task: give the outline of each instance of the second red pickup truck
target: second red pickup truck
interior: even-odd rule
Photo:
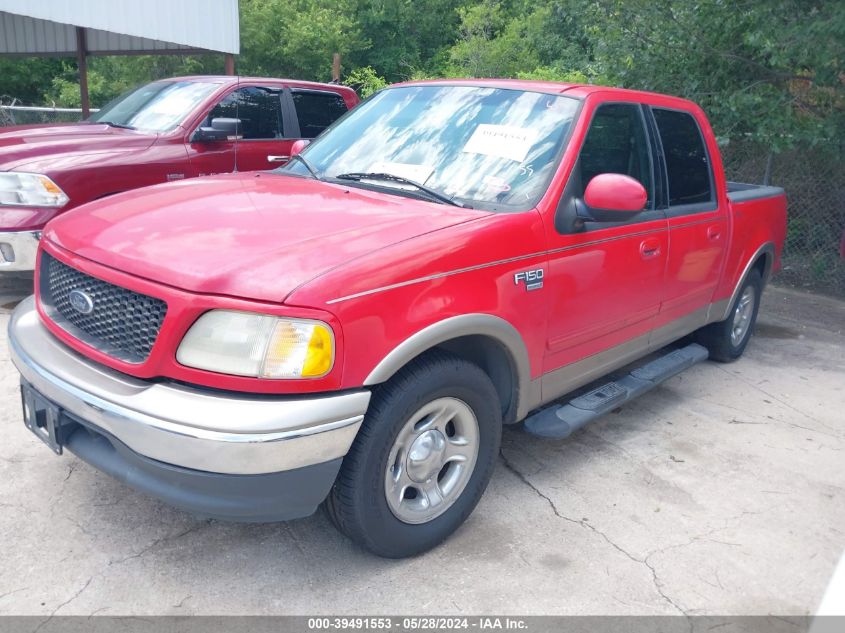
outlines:
[[[32,271],[41,230],[52,217],[84,203],[144,186],[205,175],[276,168],[288,161],[293,143],[299,139],[312,139],[359,102],[355,91],[344,86],[290,80],[224,76],[193,76],[157,81],[129,91],[80,124],[18,126],[0,129],[0,271]]]
[[[197,514],[241,521],[283,520],[311,514],[323,501],[336,525],[357,543],[382,556],[410,556],[435,546],[461,525],[479,501],[497,461],[503,424],[523,422],[527,432],[559,439],[700,360],[732,361],[742,354],[751,336],[765,282],[779,265],[786,224],[786,199],[781,189],[726,182],[715,138],[702,109],[680,98],[594,86],[522,81],[482,80],[411,83],[388,88],[362,104],[277,172],[227,175],[158,186],[86,205],[49,223],[40,245],[35,296],[19,305],[8,326],[12,358],[21,373],[25,424],[58,454],[65,450],[133,486]],[[697,342],[662,349],[691,334]]]

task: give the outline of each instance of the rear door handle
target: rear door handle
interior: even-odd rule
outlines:
[[[291,157],[288,155],[268,155],[267,158],[268,162],[285,162],[289,161]]]
[[[656,257],[660,254],[661,250],[659,241],[655,240],[643,240],[640,245],[640,254],[643,259],[648,259]]]
[[[711,240],[715,241],[720,239],[722,232],[720,227],[712,226],[707,228],[707,237]]]

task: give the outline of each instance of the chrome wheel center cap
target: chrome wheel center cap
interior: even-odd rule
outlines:
[[[437,475],[443,466],[446,449],[446,438],[438,429],[431,429],[420,434],[413,442],[407,455],[407,471],[409,478],[418,483],[425,482]]]

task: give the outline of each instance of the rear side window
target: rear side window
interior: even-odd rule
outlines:
[[[672,110],[654,108],[652,112],[660,135],[665,159],[668,178],[669,206],[706,203],[713,200],[711,170],[701,133],[695,119],[688,113]]]
[[[283,139],[281,111],[281,90],[259,87],[246,87],[235,91],[224,98],[213,108],[208,118],[206,125],[210,125],[211,120],[215,118],[237,118],[241,120],[242,139],[247,140]]]
[[[327,92],[296,91],[292,95],[302,138],[310,139],[314,138],[341,116],[348,111],[344,100],[339,94]]]

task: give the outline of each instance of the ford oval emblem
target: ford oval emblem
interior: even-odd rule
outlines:
[[[94,307],[94,302],[90,295],[81,290],[75,289],[70,292],[68,297],[71,306],[78,312],[84,315],[92,314]]]

